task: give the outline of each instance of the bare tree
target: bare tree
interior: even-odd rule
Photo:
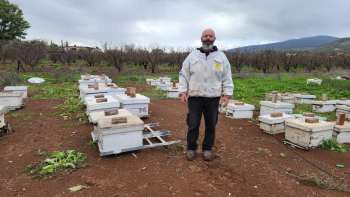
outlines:
[[[79,52],[83,60],[84,60],[88,63],[90,67],[95,65],[94,64],[98,61],[98,54],[99,56],[98,52],[95,51],[91,49],[82,49],[84,50],[80,50]]]
[[[144,57],[149,63],[149,67],[151,68],[153,74],[155,70],[158,67],[162,61],[163,56],[165,51],[165,47],[161,47],[157,44],[152,44],[147,48],[143,48],[143,50],[140,50],[141,53]]]
[[[44,58],[44,56],[46,49],[46,43],[42,41],[38,40],[34,40],[30,41],[17,41],[16,45],[18,49],[20,59],[26,64],[32,67],[33,72],[35,71],[34,68],[34,67],[38,65],[40,61],[40,59]]]
[[[326,53],[322,53],[320,56],[323,66],[327,69],[328,72],[330,72],[330,71],[334,66],[335,68],[335,63],[336,57],[334,53],[331,57],[330,55]]]
[[[77,59],[77,51],[73,50],[69,50],[68,45],[69,47],[68,42],[65,42],[65,44],[62,40],[61,43],[61,52],[62,50],[61,57],[61,62],[64,64],[66,61],[69,66],[70,66],[73,61],[74,64]]]
[[[344,69],[350,69],[350,57],[348,55],[342,54],[338,54],[336,58],[336,63],[341,67]]]
[[[238,48],[234,49],[236,50],[229,50],[225,52],[227,58],[231,65],[232,66],[239,72],[240,72],[243,67],[247,64],[250,54],[250,52],[246,50],[244,51],[242,51]]]
[[[104,50],[104,57],[107,62],[113,65],[117,68],[119,72],[121,72],[122,64],[126,62],[128,54],[128,48],[127,43],[123,43],[116,46],[112,48],[110,44],[109,46],[106,41],[105,43],[101,44],[104,46],[102,46]]]
[[[291,51],[287,52],[285,52],[279,51],[281,52],[277,52],[276,57],[277,64],[278,64],[288,72],[289,72],[295,63],[295,61],[294,61],[297,55],[297,54]]]

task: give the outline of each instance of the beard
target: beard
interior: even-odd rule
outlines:
[[[213,47],[214,41],[206,40],[207,41],[201,40],[202,42],[202,46],[204,50],[208,50],[207,51],[212,49]],[[205,43],[209,41],[211,43],[209,45]]]

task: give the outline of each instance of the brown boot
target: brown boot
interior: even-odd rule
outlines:
[[[195,150],[188,150],[187,153],[186,159],[189,161],[193,161],[195,157]]]
[[[203,160],[206,161],[212,161],[215,157],[215,155],[210,152],[212,151],[208,150],[204,150],[203,156],[204,154]]]

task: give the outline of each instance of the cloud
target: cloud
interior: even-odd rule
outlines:
[[[88,0],[55,0],[51,1],[43,0],[33,0],[29,1],[17,0],[11,0],[12,3],[18,4],[23,11],[24,17],[32,26],[28,31],[28,39],[34,38],[52,40],[57,43],[63,40],[72,43],[79,43],[90,46],[98,46],[105,41],[116,44],[123,42],[135,43],[145,45],[156,43],[166,46],[199,46],[202,31],[207,28],[214,29],[217,39],[216,44],[223,47],[240,46],[264,43],[270,43],[276,41],[320,35],[325,35],[341,37],[347,37],[350,30],[350,22],[347,9],[350,5],[350,1],[344,0],[334,1],[300,0],[286,0],[282,1],[274,0],[257,1],[253,0],[224,0],[215,2],[208,0],[178,1],[164,0],[160,1],[154,0],[106,0],[102,1]]]

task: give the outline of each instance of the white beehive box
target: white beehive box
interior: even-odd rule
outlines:
[[[336,105],[336,116],[338,116],[340,112],[341,113],[345,113],[346,115],[345,114],[345,119],[350,119],[350,107],[348,107],[345,105]]]
[[[336,108],[335,109],[336,102],[334,101],[312,101],[313,109],[314,112],[322,113],[331,112],[335,110]]]
[[[143,140],[142,131],[144,128],[144,124],[142,120],[138,117],[134,115],[130,116],[127,116],[127,123],[112,124],[111,118],[101,119],[97,120],[97,126],[100,133],[99,138],[98,144],[99,146],[100,152],[107,152],[111,151],[118,152],[124,152],[121,150],[125,149],[143,146]]]
[[[154,79],[152,78],[150,79],[146,79],[146,84],[151,85],[150,82],[150,81]]]
[[[350,104],[350,100],[332,100],[336,102],[336,105],[343,105]]]
[[[169,87],[172,87],[173,85],[173,83],[164,82],[166,83],[162,84],[161,82],[157,82],[155,83],[157,88],[162,90],[163,91],[167,91],[168,86]]]
[[[350,143],[350,123],[345,121],[344,124],[345,125],[335,125],[333,132],[332,139],[338,142],[339,143]]]
[[[283,133],[285,132],[285,120],[291,119],[295,119],[295,117],[291,115],[283,114],[283,116],[281,117],[271,117],[271,115],[267,115],[259,116],[258,118],[260,122],[260,128],[263,132],[274,135],[274,134]]]
[[[219,113],[225,113],[226,115],[227,105],[224,109],[223,107],[223,103],[222,105],[221,101],[220,99],[219,107],[218,111],[219,109]],[[241,102],[237,100],[229,100],[229,104],[232,104],[236,102]]]
[[[103,97],[107,99],[107,102],[101,102],[99,103],[95,101],[100,98],[88,97],[85,100],[87,108],[87,110],[86,114],[89,116],[90,113],[95,112],[107,110],[114,109],[119,109],[120,107],[120,102],[111,96],[109,95],[105,95],[107,96]]]
[[[81,89],[82,93],[80,97],[81,97],[83,103],[85,103],[85,99],[88,97],[92,97],[97,94],[108,94],[108,91],[110,88],[99,87],[98,91],[93,88],[83,88]]]
[[[244,105],[235,105],[235,103],[229,103],[226,107],[226,115],[228,118],[237,119],[249,119],[253,118],[253,110],[256,108],[252,105],[244,103]]]
[[[6,106],[4,106],[0,105],[0,128],[4,126],[5,124],[4,113],[5,115],[6,110]]]
[[[293,116],[298,119],[302,118],[306,118],[308,117],[301,115],[303,114],[290,114]],[[314,116],[314,118],[318,118],[318,119],[323,121],[327,121],[327,118],[326,117]]]
[[[313,102],[316,97],[316,95],[308,95],[296,94],[295,97],[295,103],[298,104],[312,104],[312,100]]]
[[[0,104],[7,107],[17,107],[22,106],[23,102],[22,96],[23,98],[23,92],[0,92]]]
[[[284,96],[280,95],[282,96],[278,96],[277,100],[281,102],[287,103],[294,104],[295,100],[295,97],[293,96]]]
[[[149,81],[149,85],[154,86],[156,86],[156,83],[161,81],[159,80],[161,79],[152,79]]]
[[[335,125],[333,132],[332,139],[338,142],[339,143],[350,143],[350,123],[345,121],[344,124],[345,125]]]
[[[307,79],[307,84],[311,83],[315,83],[320,84],[322,83],[322,79]]]
[[[81,75],[81,79],[84,80],[84,79],[88,79],[101,78],[100,76],[96,75]]]
[[[260,116],[269,114],[279,112],[290,115],[291,113],[292,115],[292,110],[294,107],[294,105],[293,104],[281,102],[277,101],[277,103],[272,103],[272,101],[261,101],[259,102],[261,106],[260,111]]]
[[[108,90],[108,94],[106,95],[110,95],[114,98],[116,98],[116,95],[124,95],[126,91],[126,88],[121,88],[117,87],[119,88],[109,88]]]
[[[305,119],[297,119],[293,120],[285,120],[285,139],[288,140],[293,143],[304,147],[309,148],[317,147],[320,143],[323,140],[332,139],[333,128],[335,127],[335,123],[331,123],[323,121],[320,120],[319,123],[307,123],[306,124]]]
[[[160,77],[159,80],[165,82],[170,83],[171,82],[171,78],[167,77]]]
[[[13,90],[13,92],[21,92],[23,93],[22,98],[27,98],[27,86],[7,86],[3,89],[6,90]]]
[[[272,99],[272,93],[266,93],[265,96],[265,101],[271,101]],[[280,93],[277,94],[279,98],[281,95]]]
[[[180,98],[179,95],[177,86],[175,90],[173,87],[167,87],[167,97],[170,98]]]
[[[96,83],[105,83],[105,80],[100,78],[94,78],[96,79],[82,80],[78,80],[80,86],[81,85],[93,85],[95,80],[98,82]],[[107,79],[107,83],[112,83],[112,80],[111,79]]]
[[[133,114],[138,116],[141,117],[149,117],[148,111],[149,107],[150,100],[148,97],[138,94],[136,94],[135,98],[125,95],[116,95],[116,98],[120,103],[122,109],[126,109]]]

